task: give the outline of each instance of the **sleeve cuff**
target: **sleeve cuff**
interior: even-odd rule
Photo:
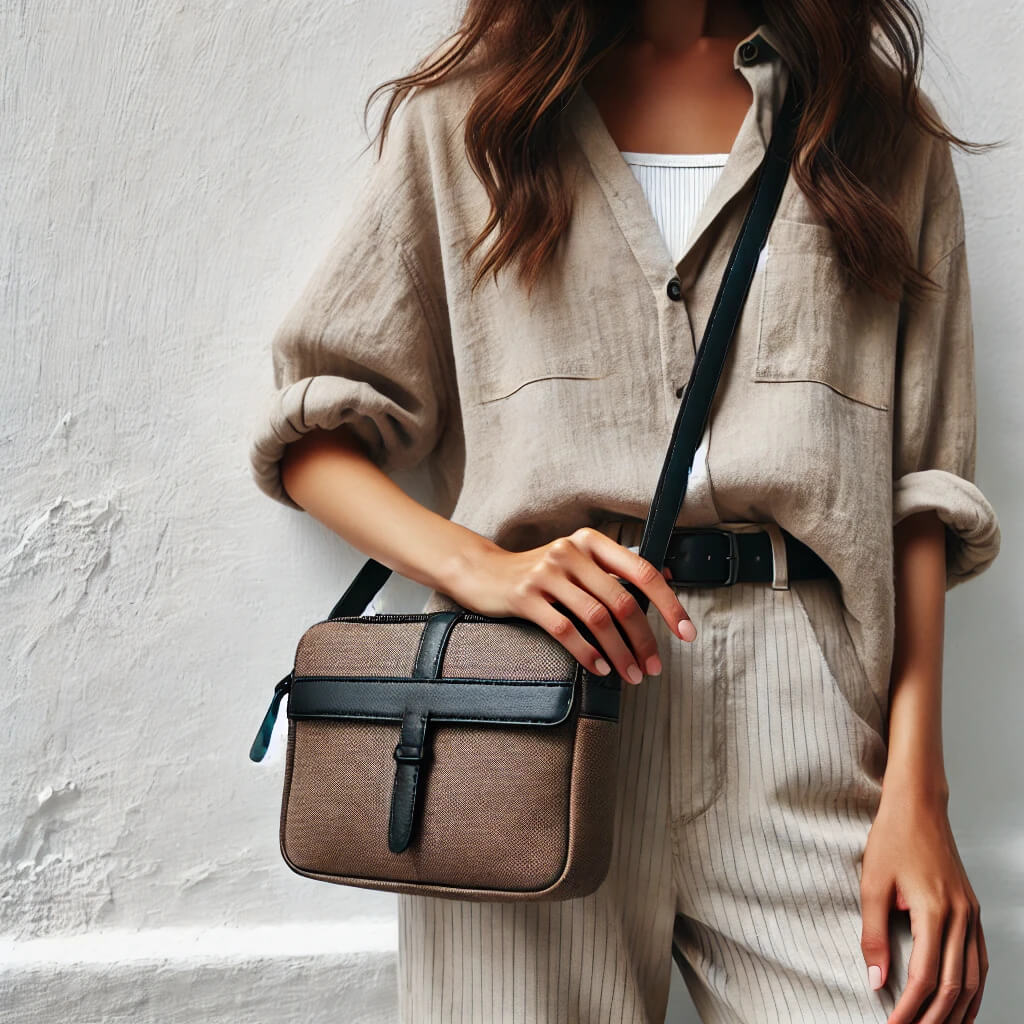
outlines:
[[[428,450],[415,440],[419,435],[416,422],[394,402],[368,383],[333,375],[319,375],[298,380],[274,393],[250,436],[249,459],[252,478],[264,493],[288,507],[303,510],[288,495],[281,480],[280,465],[287,446],[315,428],[332,430],[346,423],[362,441],[375,463],[386,472],[413,466]]]
[[[946,526],[947,590],[980,574],[991,565],[1000,550],[1001,534],[998,519],[992,505],[976,485],[964,478],[944,470],[928,469],[906,474],[895,481],[893,499],[893,525],[918,512],[933,510]]]

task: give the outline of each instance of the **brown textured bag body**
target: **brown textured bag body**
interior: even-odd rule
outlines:
[[[299,644],[289,693],[289,732],[280,833],[280,851],[293,870],[313,878],[375,888],[494,899],[504,894],[527,898],[566,897],[592,891],[605,875],[610,853],[607,831],[614,803],[620,680],[590,674],[543,630],[526,620],[494,620],[468,612],[330,618],[307,629]]]
[[[299,641],[292,670],[279,682],[249,755],[257,762],[265,755],[281,700],[287,695],[288,738],[279,833],[281,855],[292,870],[313,879],[365,888],[481,900],[563,899],[592,893],[607,874],[613,842],[621,678],[592,674],[543,629],[526,619],[487,617],[463,608],[426,613],[361,615],[392,570],[370,558],[327,618],[308,628]],[[760,170],[754,196],[735,243],[692,370],[639,547],[639,555],[662,567],[732,334],[787,176],[798,113],[791,83]],[[595,637],[565,607],[557,606],[592,644]],[[632,582],[622,581],[646,612],[649,599]]]

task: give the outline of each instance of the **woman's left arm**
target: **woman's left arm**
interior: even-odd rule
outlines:
[[[901,311],[893,402],[893,568],[895,630],[889,694],[888,755],[879,807],[864,850],[861,884],[863,927],[861,943],[871,984],[880,988],[890,972],[889,915],[892,905],[909,912],[913,944],[905,987],[887,1024],[963,1024],[978,1015],[988,964],[977,901],[960,859],[947,815],[949,792],[943,761],[941,715],[942,661],[946,591],[979,575],[994,561],[1001,543],[997,514],[974,481],[977,429],[973,327],[961,196],[948,142],[934,138],[927,146],[919,169],[925,180],[918,220],[911,230],[919,268],[933,280],[937,290]]]
[[[864,852],[862,882],[864,923],[863,942],[871,982],[882,985],[889,968],[888,921],[891,905],[910,912],[914,940],[908,983],[889,1019],[889,1024],[917,1021],[958,1023],[973,1020],[980,1006],[988,964],[978,902],[959,856],[947,814],[949,792],[942,752],[941,690],[946,579],[945,526],[933,511],[921,511],[902,520],[894,529],[896,639],[890,685],[888,756],[879,808]],[[925,1014],[918,1016],[929,997]]]

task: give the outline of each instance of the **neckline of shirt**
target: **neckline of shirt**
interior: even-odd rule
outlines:
[[[653,166],[688,167],[718,167],[723,166],[728,158],[729,153],[676,153],[644,152],[620,150],[623,159],[630,164]]]

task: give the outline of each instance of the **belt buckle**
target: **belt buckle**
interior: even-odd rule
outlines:
[[[727,575],[724,580],[701,581],[700,585],[708,587],[719,587],[732,585],[738,580],[739,562],[739,550],[737,536],[735,532],[717,527],[690,527],[688,528],[680,528],[680,532],[691,533],[712,533],[720,535],[726,539],[729,551],[726,556],[728,567]]]

